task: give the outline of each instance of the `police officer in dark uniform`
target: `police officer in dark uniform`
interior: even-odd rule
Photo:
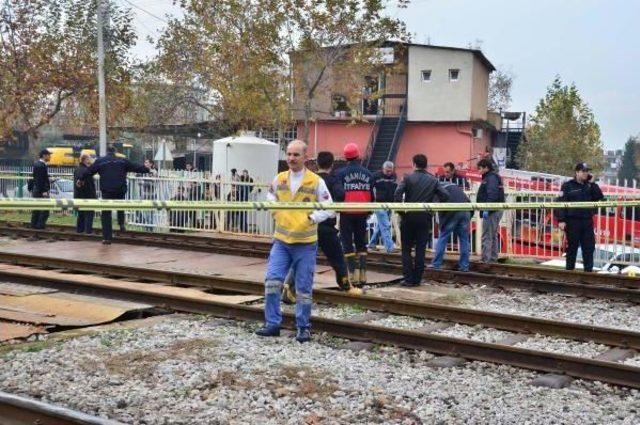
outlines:
[[[28,190],[30,190],[33,198],[49,198],[50,193],[50,183],[47,163],[51,159],[51,154],[46,148],[39,152],[39,159],[34,163],[33,167],[32,180],[28,184]],[[36,229],[44,229],[49,215],[49,210],[33,210],[31,218],[31,228]]]
[[[593,269],[593,258],[595,247],[593,216],[597,211],[593,209],[581,209],[568,208],[556,210],[556,215],[561,229],[566,231],[567,242],[566,265],[566,270],[574,270],[578,246],[582,248],[584,271],[590,273]],[[593,177],[590,173],[590,169],[586,163],[581,162],[575,166],[575,178],[564,183],[561,188],[562,194],[558,201],[563,202],[595,202],[604,199],[603,193],[598,185],[592,181]]]
[[[124,199],[127,191],[127,184],[126,177],[128,172],[143,173],[150,173],[149,169],[143,165],[135,164],[131,163],[128,159],[117,157],[115,147],[109,146],[107,149],[107,155],[99,158],[89,167],[83,172],[81,178],[88,176],[92,176],[97,173],[100,177],[100,189],[102,199]],[[103,211],[101,213],[101,220],[103,236],[103,244],[107,245],[111,244],[112,236],[112,211]],[[124,211],[120,210],[116,212],[121,232],[125,230],[125,218]]]
[[[88,154],[85,153],[80,156],[80,163],[78,167],[74,172],[74,199],[96,199],[96,188],[94,178],[86,173],[85,172],[90,166],[92,162],[92,157]],[[93,223],[95,211],[85,211],[79,210],[77,213],[77,224],[76,229],[78,233],[93,234]]]
[[[351,283],[366,284],[367,236],[367,222],[368,212],[354,211],[340,213],[340,234],[349,272]],[[348,162],[346,166],[339,170],[336,176],[337,180],[343,187],[345,196],[335,199],[342,202],[367,203],[373,201],[373,177],[370,171],[359,163],[360,154],[358,146],[354,143],[349,143],[345,145],[343,153],[345,158]]]

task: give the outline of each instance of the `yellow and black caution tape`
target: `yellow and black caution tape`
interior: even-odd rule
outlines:
[[[587,202],[533,202],[511,203],[330,203],[310,202],[306,203],[286,202],[226,202],[204,201],[164,201],[142,200],[106,200],[84,199],[49,199],[39,198],[17,199],[6,198],[0,200],[0,210],[119,210],[214,210],[231,211],[254,210],[260,211],[313,210],[329,210],[338,212],[353,211],[365,211],[386,210],[404,212],[428,211],[432,212],[490,210],[556,209],[563,209],[633,207],[640,206],[640,200]]]

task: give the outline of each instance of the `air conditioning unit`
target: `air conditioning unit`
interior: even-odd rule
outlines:
[[[481,128],[473,128],[472,131],[472,137],[475,139],[482,139],[483,137],[483,129]]]

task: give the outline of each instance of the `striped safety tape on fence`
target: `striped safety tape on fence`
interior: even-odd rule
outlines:
[[[226,202],[204,201],[164,201],[142,200],[106,200],[84,199],[40,199],[36,198],[22,199],[5,198],[0,200],[0,210],[64,210],[68,209],[89,210],[152,210],[156,209],[181,210],[227,210],[231,211],[252,210],[279,210],[330,210],[339,212],[344,211],[365,211],[386,210],[403,212],[420,211],[438,212],[455,211],[541,209],[563,209],[633,207],[640,206],[640,200],[587,202],[532,202],[510,203],[326,203],[312,202],[306,203],[286,202]]]

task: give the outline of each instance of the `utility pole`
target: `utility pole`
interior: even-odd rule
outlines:
[[[107,140],[106,115],[106,100],[105,87],[104,64],[104,44],[103,40],[104,16],[104,8],[103,4],[104,0],[97,0],[97,38],[98,60],[98,79],[99,101],[99,156],[106,156]]]

